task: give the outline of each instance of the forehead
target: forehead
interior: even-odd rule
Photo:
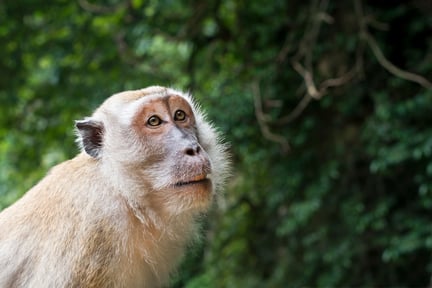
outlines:
[[[134,114],[139,114],[147,112],[158,112],[162,113],[171,111],[172,112],[176,109],[182,109],[189,110],[186,112],[192,112],[191,107],[187,100],[179,95],[168,95],[164,96],[158,96],[148,97],[139,104],[136,108]]]
[[[190,99],[182,94],[182,93],[172,89],[160,87],[152,87],[140,90],[128,91],[116,94],[107,99],[101,107],[100,112],[104,112],[117,117],[120,122],[127,125],[130,124],[136,114],[141,112],[145,109],[150,107],[162,109],[173,109],[174,106],[181,106],[193,110]],[[96,111],[94,116],[100,113]]]

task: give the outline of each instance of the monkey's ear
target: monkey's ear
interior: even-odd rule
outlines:
[[[89,118],[85,118],[87,119],[75,121],[75,126],[78,132],[78,142],[80,146],[84,149],[86,153],[95,158],[97,158],[101,155],[103,139],[104,130],[104,126],[102,122]]]

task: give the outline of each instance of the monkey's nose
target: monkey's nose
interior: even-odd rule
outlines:
[[[193,145],[193,147],[189,147],[185,149],[185,154],[189,156],[195,156],[199,154],[201,149],[199,145]]]

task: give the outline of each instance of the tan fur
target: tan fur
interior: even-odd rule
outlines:
[[[172,89],[157,86],[139,90],[122,92],[107,99],[91,117],[77,124],[82,152],[74,158],[55,167],[35,186],[13,205],[0,213],[0,287],[159,287],[165,285],[182,256],[186,245],[196,233],[195,217],[207,210],[211,201],[220,189],[227,174],[226,150],[215,131],[188,95]],[[164,119],[164,124],[156,127],[149,126],[147,121],[153,114]],[[189,116],[183,121],[175,120],[173,114],[180,109]]]

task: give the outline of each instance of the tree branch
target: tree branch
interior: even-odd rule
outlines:
[[[318,91],[314,82],[312,73],[304,68],[298,61],[294,61],[292,64],[294,69],[303,77],[307,92],[312,98],[316,99],[320,99],[323,95]]]
[[[273,133],[270,129],[267,123],[271,119],[263,111],[262,106],[262,102],[259,84],[256,81],[252,83],[252,90],[254,97],[255,115],[259,125],[262,134],[266,139],[281,145],[281,148],[284,153],[288,152],[290,149],[289,143],[283,136]]]
[[[384,55],[382,51],[377,43],[375,39],[368,31],[367,27],[368,21],[372,17],[366,17],[364,14],[362,5],[361,0],[354,0],[355,11],[359,25],[360,35],[366,42],[371,49],[373,53],[379,64],[389,72],[394,75],[405,80],[417,83],[427,89],[432,89],[432,83],[428,80],[422,76],[402,69],[398,67],[388,60]]]
[[[372,51],[377,60],[380,64],[383,67],[389,72],[394,75],[400,78],[417,83],[427,89],[432,89],[432,83],[422,76],[402,69],[396,66],[387,59],[382,52],[372,35],[365,31],[363,35],[365,39]]]

